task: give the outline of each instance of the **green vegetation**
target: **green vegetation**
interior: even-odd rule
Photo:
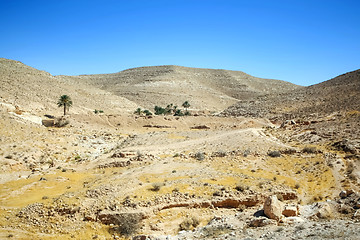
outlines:
[[[153,114],[148,110],[144,110],[143,113],[147,116],[149,116]]]
[[[134,113],[134,114],[141,115],[142,111],[142,109],[141,108],[137,108]]]
[[[147,110],[142,110],[141,108],[137,108],[134,112],[134,114],[139,115],[139,116],[142,115],[148,116],[153,115],[150,111],[146,109]]]
[[[186,112],[188,112],[188,108],[191,106],[189,102],[187,101],[185,101],[182,105],[186,110]]]
[[[94,112],[96,114],[100,113],[104,113],[104,111],[103,110],[99,110],[95,109]]]
[[[68,110],[70,106],[72,106],[73,103],[71,99],[68,95],[62,95],[59,99],[57,104],[59,108],[60,107],[63,107],[64,109],[64,115],[66,115],[67,108]]]

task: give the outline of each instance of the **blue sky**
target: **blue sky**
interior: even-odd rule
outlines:
[[[0,0],[0,57],[18,60],[38,69],[47,71],[54,75],[73,75],[117,72],[128,68],[159,65],[178,65],[192,67],[239,70],[258,77],[281,79],[301,85],[314,84],[360,68],[360,0],[237,0],[136,0],[120,1],[108,0],[96,1],[56,0],[36,1]]]

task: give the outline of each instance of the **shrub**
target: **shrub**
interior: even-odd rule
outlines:
[[[163,185],[162,183],[153,183],[152,186],[153,187],[149,190],[154,191],[156,192],[160,190]]]
[[[268,154],[268,156],[273,157],[280,157],[281,155],[279,151],[270,151]]]
[[[215,191],[213,194],[213,196],[221,196],[221,195],[220,191]]]
[[[223,151],[224,150],[220,150],[216,152],[213,152],[212,157],[226,157],[227,156],[227,152]]]
[[[304,153],[314,154],[317,153],[317,149],[314,147],[304,147],[302,151]]]
[[[240,184],[237,184],[235,188],[236,190],[242,192],[249,189],[249,186],[246,186],[246,187]]]
[[[205,157],[204,153],[200,152],[198,152],[195,154],[195,158],[200,161],[204,160],[205,158]]]
[[[346,172],[348,175],[352,174],[355,169],[355,166],[353,162],[349,162],[347,166]]]
[[[250,150],[248,149],[243,152],[243,156],[246,157],[250,154]]]
[[[140,229],[141,225],[141,216],[138,214],[130,213],[128,214],[122,214],[116,215],[116,224],[119,225],[115,228],[113,229],[115,230],[122,235],[129,236],[135,233]]]
[[[55,120],[54,125],[57,127],[63,127],[69,124],[70,123],[69,120],[65,119],[67,118],[61,117],[56,119]]]
[[[192,227],[194,227],[194,228],[198,226],[200,222],[196,217],[192,217],[187,219],[185,219],[182,223],[181,222],[179,226],[180,230],[191,230]]]

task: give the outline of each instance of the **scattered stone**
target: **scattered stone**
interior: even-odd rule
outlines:
[[[257,217],[259,218],[252,219],[248,224],[249,227],[263,227],[269,225],[276,225],[277,223],[277,221],[272,219],[269,219],[265,217]]]
[[[102,169],[107,168],[123,167],[129,166],[132,163],[129,160],[127,161],[116,161],[100,165],[98,165],[98,168]]]

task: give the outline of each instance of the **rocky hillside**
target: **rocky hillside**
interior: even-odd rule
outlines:
[[[94,109],[100,109],[108,112],[119,112],[137,108],[136,104],[124,98],[82,83],[77,77],[53,76],[47,72],[35,69],[17,61],[0,58],[0,102],[17,106],[22,110],[28,111],[34,114],[55,114],[60,112],[56,104],[59,97],[65,94],[71,96],[74,103],[70,113],[86,113],[94,111]]]
[[[335,112],[358,111],[360,110],[360,70],[356,70],[339,76],[325,82],[300,89],[296,89],[286,93],[274,93],[257,97],[252,99],[240,101],[224,111],[223,115],[242,116],[250,116],[274,118],[275,117],[289,118],[308,117],[311,115],[328,115]]]
[[[85,82],[120,96],[125,97],[133,101],[146,108],[153,109],[155,105],[161,106],[165,106],[170,103],[177,105],[181,105],[184,101],[189,101],[194,109],[199,110],[220,111],[233,104],[241,99],[249,99],[261,95],[272,93],[279,93],[295,89],[299,89],[300,87],[291,83],[277,80],[257,78],[240,71],[192,68],[171,65],[169,66],[159,66],[134,68],[111,74],[83,75],[78,77]]]
[[[324,83],[301,89],[289,83],[273,80],[258,79],[242,73],[221,70],[192,69],[173,66],[150,67],[131,69],[115,74],[84,76],[54,76],[12,60],[0,59],[0,239],[125,239],[179,240],[187,239],[358,239],[360,226],[360,112],[358,108],[358,72],[349,73]],[[148,116],[132,114],[135,108],[189,101],[194,109],[218,110],[239,99],[247,99],[247,109],[236,104],[237,110],[256,116],[276,117],[281,113],[307,115],[278,124],[265,118],[227,117],[206,115],[178,116],[165,115]],[[71,124],[42,125],[42,114],[62,115],[62,110],[57,108],[56,101],[61,94],[69,94],[75,103],[66,119],[61,119]],[[105,113],[95,114],[93,109],[102,109]]]

